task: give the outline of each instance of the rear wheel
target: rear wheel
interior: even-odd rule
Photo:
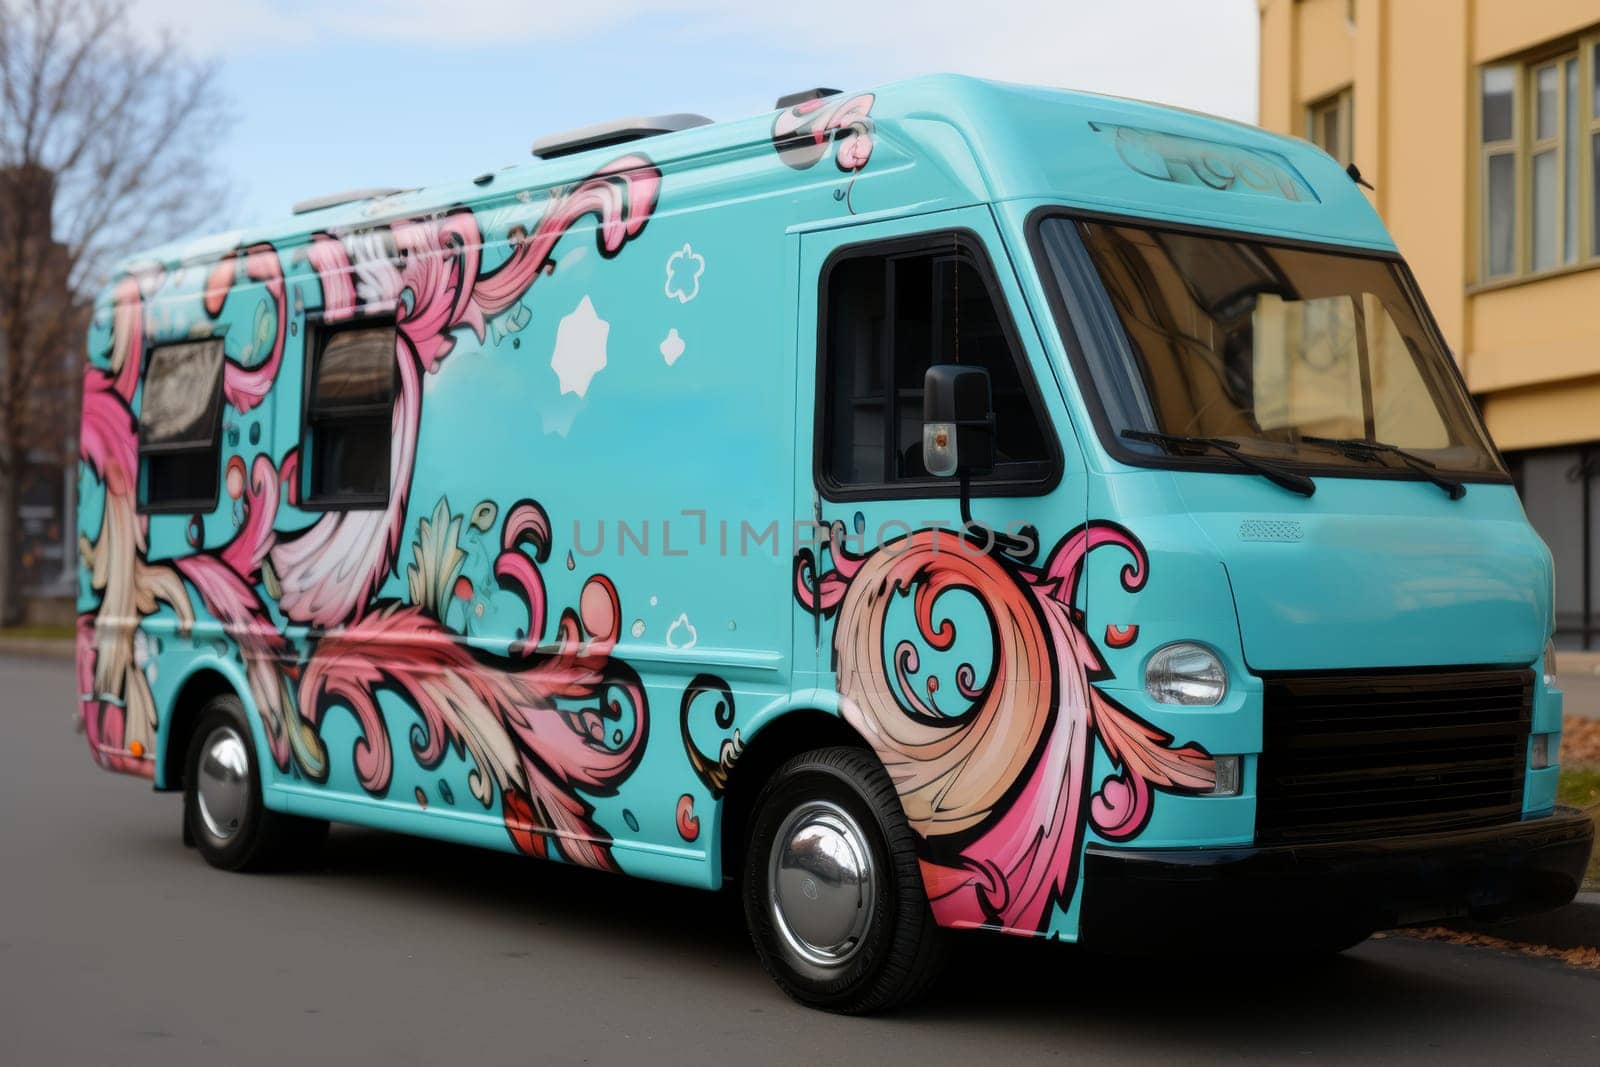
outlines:
[[[923,888],[914,835],[907,824],[891,782],[870,753],[842,746],[799,755],[778,769],[757,800],[747,852],[742,891],[747,922],[760,959],[777,984],[794,999],[811,1006],[844,1013],[866,1013],[900,1006],[922,994],[937,976],[943,957],[942,932],[934,923]]]
[[[241,701],[231,694],[214,697],[203,710],[188,753],[184,783],[184,826],[186,843],[192,843],[210,866],[236,871],[268,868],[301,862],[313,856],[327,835],[326,821],[301,818],[266,809],[262,802],[261,775]]]

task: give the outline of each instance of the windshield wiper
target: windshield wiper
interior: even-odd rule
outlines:
[[[1230,457],[1240,465],[1266,478],[1280,487],[1309,497],[1315,493],[1317,487],[1311,478],[1282,468],[1241,451],[1235,442],[1215,437],[1194,436],[1130,429],[1123,429],[1121,437],[1163,445],[1170,453],[1176,448],[1197,448],[1214,450]]]
[[[1394,456],[1414,471],[1446,492],[1451,500],[1460,500],[1467,493],[1465,484],[1440,472],[1435,464],[1424,458],[1392,444],[1362,439],[1341,439],[1302,434],[1298,440],[1338,451],[1351,458],[1370,460],[1377,460],[1380,455]]]

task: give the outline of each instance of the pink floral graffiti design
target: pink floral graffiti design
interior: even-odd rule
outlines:
[[[397,318],[396,358],[400,378],[390,459],[392,494],[384,511],[330,512],[297,536],[278,542],[270,560],[282,589],[280,606],[292,620],[321,628],[359,618],[377,585],[393,566],[405,513],[421,415],[423,373],[436,370],[454,346],[453,331],[466,325],[482,340],[489,319],[510,309],[551,264],[555,244],[577,220],[592,212],[602,219],[595,235],[602,255],[612,256],[643,229],[659,195],[660,172],[639,155],[618,160],[552,200],[534,233],[511,232],[512,255],[499,267],[479,277],[481,240],[473,213],[463,209],[434,220],[397,224],[381,235],[368,231],[352,239],[321,233],[314,238],[307,255],[323,283],[325,321],[337,324],[361,313],[394,313]]]
[[[352,709],[363,729],[352,756],[361,786],[377,795],[387,792],[394,760],[376,693],[385,687],[403,696],[422,718],[421,728],[412,732],[412,755],[422,768],[437,767],[451,745],[471,758],[470,790],[487,808],[499,788],[509,833],[522,851],[549,856],[553,847],[572,862],[613,869],[603,831],[591,821],[591,809],[574,791],[607,796],[635,769],[648,737],[647,701],[637,674],[611,654],[620,633],[620,601],[611,580],[596,574],[584,584],[577,609],[563,612],[552,647],[540,652],[537,639],[520,640],[502,658],[472,652],[433,614],[436,596],[421,605],[381,602],[360,620],[321,641],[301,679],[298,704],[314,728],[332,702]],[[494,574],[529,606],[529,635],[543,635],[545,593],[536,562],[548,558],[549,521],[538,504],[525,500],[510,509]],[[307,762],[325,770],[326,754],[319,748]],[[633,720],[626,730],[620,727],[630,708]]]
[[[392,422],[390,500],[383,511],[328,512],[292,534],[275,529],[281,505],[297,503],[299,454],[255,455],[239,493],[242,519],[226,545],[165,561],[148,562],[148,519],[139,513],[136,396],[146,354],[145,304],[167,279],[158,267],[132,272],[115,288],[108,364],[86,372],[81,456],[106,489],[100,532],[80,549],[100,604],[78,621],[80,704],[92,751],[106,767],[150,775],[156,739],[157,708],[137,655],[141,622],[166,605],[185,634],[198,613],[190,591],[237,645],[273,760],[280,770],[325,782],[329,757],[318,730],[334,702],[351,709],[362,731],[351,756],[362,788],[382,796],[392,780],[393,753],[377,697],[380,689],[399,694],[421,719],[411,733],[413,756],[423,768],[436,767],[451,750],[473,761],[468,785],[487,809],[498,795],[510,840],[523,851],[615,870],[609,839],[578,792],[607,796],[636,768],[648,734],[648,709],[638,676],[611,655],[620,630],[620,598],[609,578],[593,575],[546,642],[548,600],[539,568],[550,552],[550,523],[539,504],[523,500],[505,512],[493,577],[525,603],[529,624],[503,657],[469,650],[443,621],[444,596],[429,582],[415,604],[376,598],[400,551],[421,419],[423,373],[438,370],[464,327],[482,341],[490,321],[514,307],[540,276],[555,269],[556,244],[580,221],[593,215],[599,251],[610,258],[641,233],[656,207],[662,175],[648,159],[634,153],[551,195],[533,232],[517,227],[505,236],[510,254],[492,270],[481,270],[484,241],[475,215],[465,208],[357,232],[316,234],[304,254],[322,290],[326,322],[382,313],[395,318],[398,392]],[[267,294],[276,326],[271,346],[249,366],[229,358],[222,391],[231,410],[246,413],[268,396],[282,362],[288,316],[285,272],[277,249],[260,243],[224,256],[207,275],[202,307],[215,320],[243,279]],[[299,659],[270,609],[318,634]]]
[[[135,508],[139,469],[136,423],[131,407],[142,369],[145,296],[161,287],[166,275],[157,267],[146,267],[129,273],[116,286],[113,339],[106,370],[90,367],[85,373],[80,455],[107,487],[100,534],[95,541],[80,540],[80,557],[89,574],[90,588],[100,596],[98,627],[93,614],[80,615],[77,628],[77,681],[83,725],[95,760],[108,768],[149,776],[154,768],[141,754],[153,751],[157,722],[154,697],[138,656],[135,634],[138,620],[168,604],[182,628],[190,627],[194,618],[182,582],[170,567],[145,562],[149,522]]]
[[[816,165],[828,152],[830,145],[836,146],[835,161],[839,170],[849,174],[859,173],[868,164],[874,147],[874,124],[869,114],[876,98],[870,92],[842,98],[826,97],[805,101],[779,113],[774,122],[772,137],[774,146],[783,162],[796,170],[806,170]]]
[[[1129,592],[1143,587],[1148,572],[1145,553],[1133,535],[1111,523],[1091,523],[1062,538],[1041,567],[1026,566],[963,543],[955,531],[923,529],[862,556],[850,555],[837,524],[826,548],[832,566],[819,573],[816,557],[804,550],[796,564],[796,596],[809,611],[835,619],[833,647],[844,716],[872,745],[895,784],[911,826],[924,841],[923,875],[935,916],[945,926],[992,926],[1027,932],[1047,930],[1055,907],[1071,902],[1086,826],[1112,841],[1137,836],[1151,816],[1153,792],[1202,792],[1214,783],[1214,761],[1199,745],[1180,745],[1090,684],[1108,673],[1073,604],[1085,557],[1098,546],[1116,546],[1132,556],[1121,577]],[[909,595],[919,639],[937,653],[956,649],[956,626],[940,609],[941,598],[955,590],[973,595],[987,617],[994,658],[986,680],[966,661],[956,668],[953,683],[966,709],[955,715],[940,711],[938,676],[922,678],[917,642],[889,633],[891,607]],[[1117,769],[1097,785],[1090,780],[1097,742]]]

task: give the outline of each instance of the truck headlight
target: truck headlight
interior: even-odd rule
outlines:
[[[1552,638],[1547,644],[1544,652],[1543,663],[1543,681],[1547,688],[1552,688],[1556,685],[1557,668],[1556,649]]]
[[[1147,662],[1144,677],[1146,693],[1158,703],[1191,706],[1214,706],[1221,702],[1227,691],[1227,674],[1222,662],[1210,649],[1194,642],[1177,642],[1158,649]]]

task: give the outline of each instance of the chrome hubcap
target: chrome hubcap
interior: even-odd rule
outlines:
[[[770,904],[777,931],[798,955],[817,966],[836,967],[850,959],[861,947],[872,918],[875,871],[866,838],[855,819],[835,804],[814,800],[801,805],[786,818],[775,837],[769,867]]]
[[[205,742],[199,763],[197,796],[200,815],[207,831],[219,840],[228,841],[238,832],[245,810],[249,787],[249,763],[244,741],[232,726],[220,726],[209,735]]]

